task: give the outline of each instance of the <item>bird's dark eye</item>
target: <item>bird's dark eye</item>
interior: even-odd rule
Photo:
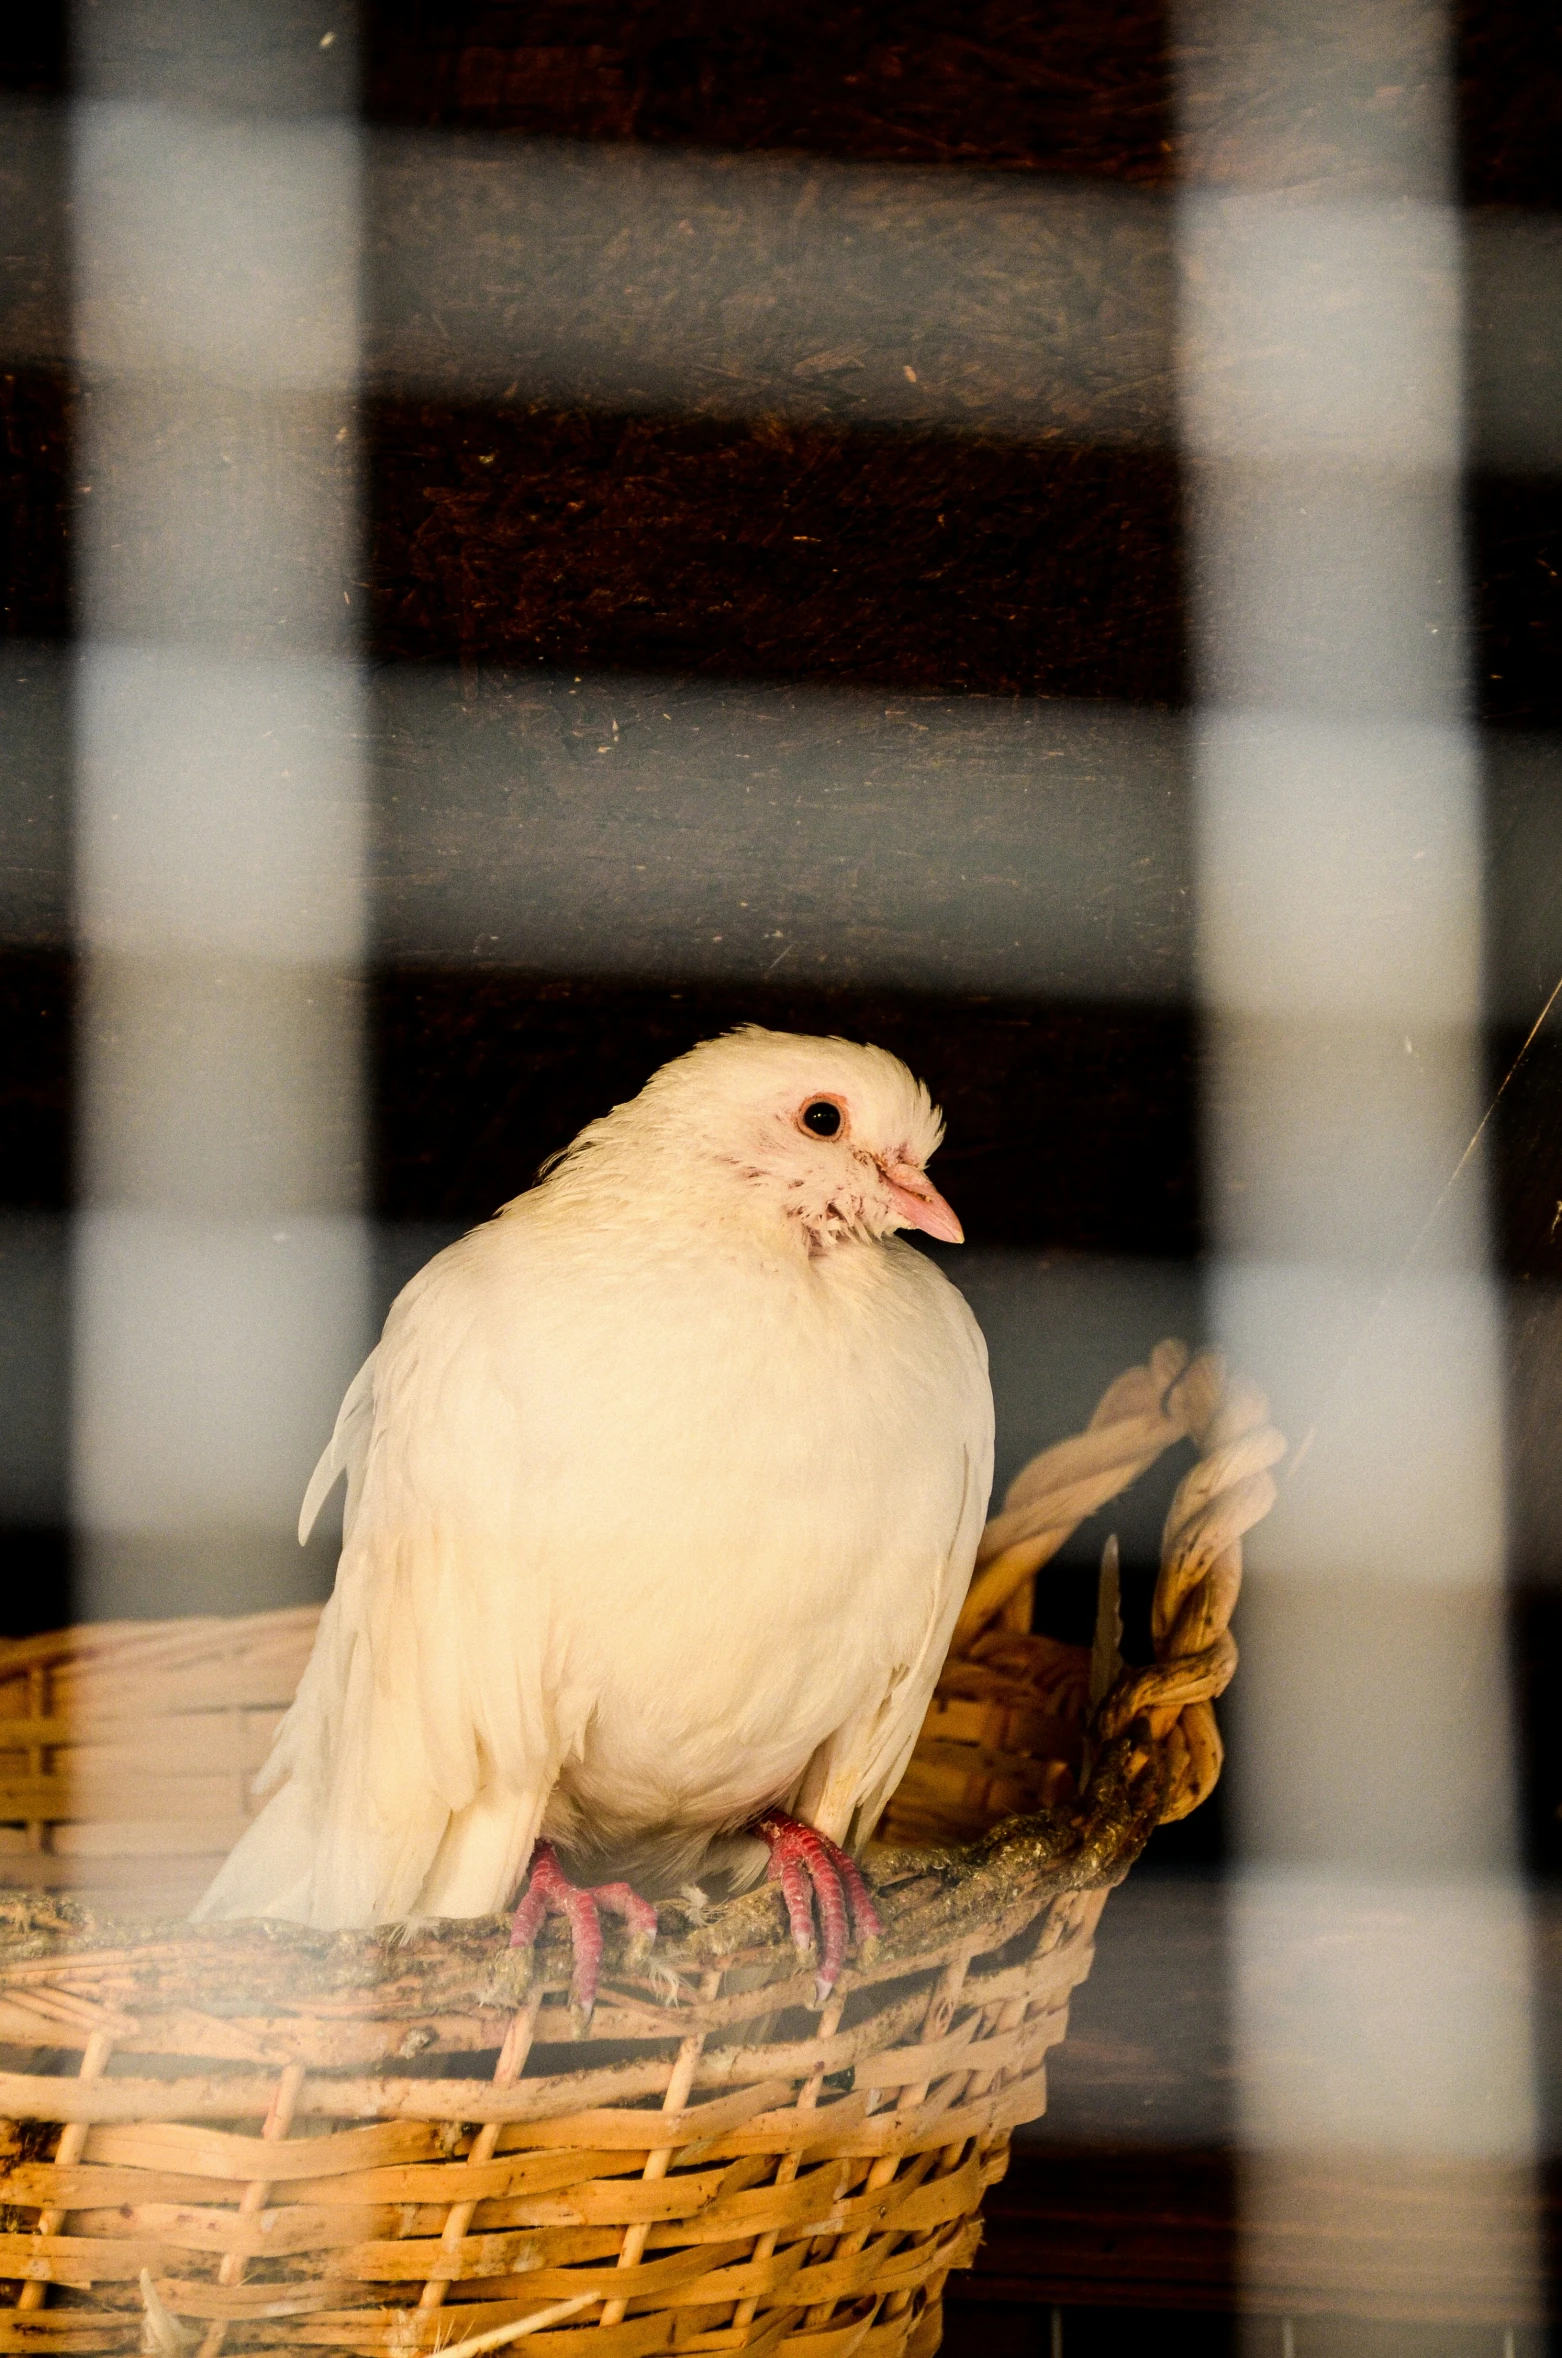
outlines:
[[[800,1117],[803,1128],[819,1138],[831,1138],[838,1134],[842,1125],[841,1109],[829,1099],[819,1099],[808,1103],[803,1107]]]

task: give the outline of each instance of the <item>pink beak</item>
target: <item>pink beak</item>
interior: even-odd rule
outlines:
[[[964,1242],[963,1228],[953,1209],[931,1184],[920,1167],[909,1163],[881,1164],[880,1168],[892,1200],[906,1223],[942,1241],[959,1244]]]

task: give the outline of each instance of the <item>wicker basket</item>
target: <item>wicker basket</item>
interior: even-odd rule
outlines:
[[[1044,2054],[1061,2038],[1103,1901],[1160,1819],[1194,1805],[1219,1771],[1208,1700],[1229,1679],[1241,1534],[1267,1509],[1279,1443],[1256,1396],[1223,1386],[1218,1365],[1168,1345],[1113,1387],[1088,1432],[1027,1468],[991,1528],[961,1639],[888,1830],[896,1841],[966,1832],[1018,1798],[1030,1811],[957,1850],[876,1849],[868,1864],[886,1930],[877,1956],[853,1962],[821,2016],[768,1887],[695,1918],[666,1907],[652,1970],[632,1970],[610,1937],[603,1993],[588,2041],[568,2039],[566,1949],[546,1937],[525,1999],[506,1989],[502,1919],[331,1937],[281,1925],[149,1925],[109,1911],[185,1903],[247,1819],[248,1783],[309,1647],[312,1614],[80,1631],[3,1650],[10,1894],[0,1896],[0,2196],[0,2350],[474,2352],[521,2340],[599,2358],[670,2349],[881,2358],[936,2350],[943,2279],[974,2255],[982,2190],[1004,2169],[1010,2129],[1044,2109]],[[1027,1581],[1072,1526],[1182,1436],[1201,1447],[1169,1516],[1149,1669],[1119,1669],[1109,1585],[1094,1657],[1016,1629]]]

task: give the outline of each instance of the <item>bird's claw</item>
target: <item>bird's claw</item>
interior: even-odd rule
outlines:
[[[841,1847],[805,1823],[775,1809],[758,1820],[754,1830],[770,1849],[768,1879],[780,1883],[794,1945],[804,1960],[819,1956],[815,2003],[822,2008],[833,1991],[845,1961],[849,1938],[855,1936],[862,1961],[867,1962],[876,1954],[883,1927],[858,1866]],[[820,1937],[816,1949],[814,1917],[817,1908]]]
[[[524,1893],[513,1914],[509,1958],[523,1951],[527,1959],[525,1987],[529,1983],[535,1942],[548,1915],[563,1915],[569,1923],[572,1953],[569,2011],[576,2038],[585,2037],[595,2007],[603,1950],[601,1907],[621,1917],[629,1929],[624,1962],[632,1968],[643,1965],[656,1939],[657,1911],[624,1881],[589,1887],[574,1884],[564,1873],[551,1842],[535,1845]]]

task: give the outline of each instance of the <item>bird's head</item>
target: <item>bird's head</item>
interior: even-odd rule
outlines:
[[[898,1059],[880,1048],[748,1027],[707,1042],[660,1069],[636,1099],[582,1133],[577,1149],[607,1148],[609,1161],[622,1167],[638,1153],[642,1166],[684,1186],[691,1211],[708,1214],[726,1204],[748,1220],[794,1235],[814,1254],[853,1238],[881,1238],[912,1227],[947,1242],[964,1241],[958,1217],[925,1174],[944,1131],[927,1090]]]

